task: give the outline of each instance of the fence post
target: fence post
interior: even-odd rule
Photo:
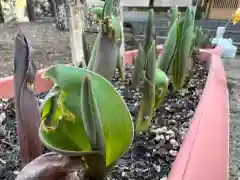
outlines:
[[[84,2],[81,0],[70,0],[69,3],[70,14],[69,21],[69,29],[70,41],[72,56],[72,62],[74,66],[78,66],[82,65],[84,67],[86,64],[84,58],[83,51],[82,34],[84,30],[84,14],[85,16],[84,7]]]

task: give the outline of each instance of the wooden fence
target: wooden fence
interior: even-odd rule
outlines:
[[[208,15],[207,13],[208,19],[213,19],[226,20],[230,18],[231,18],[232,14],[236,11],[236,9],[240,7],[240,0],[211,0],[210,2],[209,0],[208,11],[207,9]]]

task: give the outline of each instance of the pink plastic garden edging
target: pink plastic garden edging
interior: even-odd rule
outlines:
[[[168,180],[228,180],[228,168],[229,146],[229,107],[227,83],[224,69],[220,58],[222,51],[218,46],[217,48],[208,50],[202,50],[200,56],[199,56],[201,60],[205,60],[210,62],[210,67],[206,85],[199,103],[196,109],[191,125],[178,154],[168,178]],[[13,77],[0,78],[0,98],[9,98],[13,97]],[[52,87],[52,83],[49,81],[42,78],[43,69],[37,72],[36,79],[36,92],[42,92],[47,90]],[[137,55],[137,50],[125,52],[125,62],[129,64],[132,63],[132,57]],[[158,45],[158,50],[160,54],[162,51],[162,45]]]

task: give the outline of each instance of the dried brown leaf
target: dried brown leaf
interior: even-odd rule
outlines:
[[[80,180],[80,176],[79,178],[76,171],[80,171],[84,169],[84,162],[81,157],[72,157],[72,158],[65,156],[59,154],[54,152],[44,154],[40,156],[31,162],[22,169],[15,180]]]

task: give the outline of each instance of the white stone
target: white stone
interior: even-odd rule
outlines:
[[[177,151],[175,150],[170,150],[169,153],[170,155],[175,157],[177,155]]]
[[[177,149],[179,147],[179,143],[174,139],[170,139],[170,143],[173,147],[173,149]]]

